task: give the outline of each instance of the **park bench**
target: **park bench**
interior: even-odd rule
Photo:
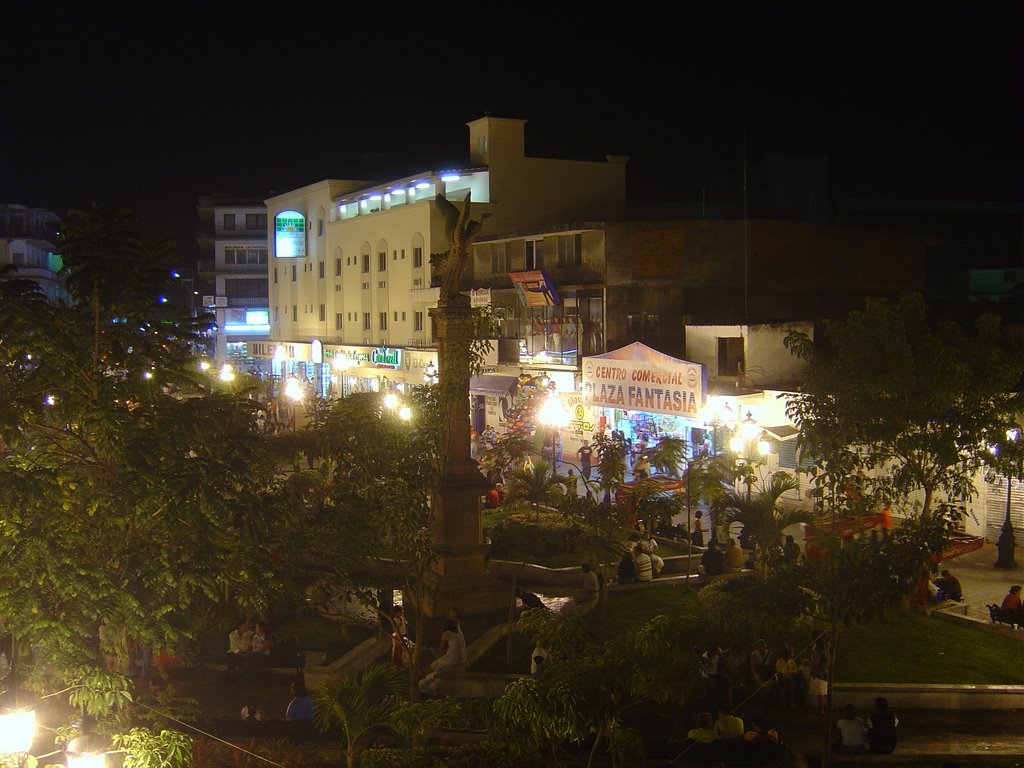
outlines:
[[[1024,613],[1019,612],[1007,611],[995,604],[988,604],[987,607],[993,624],[998,623],[1008,624],[1012,627],[1020,627],[1024,628]]]

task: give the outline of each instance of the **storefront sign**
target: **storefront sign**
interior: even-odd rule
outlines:
[[[401,350],[392,348],[383,347],[373,349],[370,355],[370,362],[378,368],[398,369],[401,364]]]
[[[491,290],[489,289],[473,289],[470,294],[471,302],[471,307],[487,306],[491,304]]]
[[[556,288],[544,271],[539,270],[519,272],[510,272],[509,276],[515,287],[522,303],[529,307],[552,306],[560,303]]]
[[[584,361],[583,382],[584,403],[597,407],[607,407],[697,418],[703,401],[703,377],[700,365],[683,361],[676,365],[653,361],[642,361],[590,358]]]

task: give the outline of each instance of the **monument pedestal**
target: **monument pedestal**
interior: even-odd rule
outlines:
[[[485,614],[507,611],[510,598],[509,587],[486,570],[487,545],[483,543],[480,498],[489,487],[474,461],[467,458],[452,463],[441,480],[433,501],[432,534],[437,556],[425,581],[425,588],[420,607],[428,616],[446,616],[453,610],[464,616]]]
[[[426,579],[418,607],[426,615],[432,617],[449,615],[453,610],[464,616],[507,612],[511,597],[509,587],[486,571],[486,547],[483,540],[480,500],[489,487],[476,462],[470,456],[468,349],[474,333],[473,315],[467,298],[461,296],[448,299],[428,311],[437,324],[439,371],[446,397],[445,454],[439,483],[432,499],[431,539],[437,556]]]

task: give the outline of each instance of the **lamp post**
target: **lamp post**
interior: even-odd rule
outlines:
[[[564,427],[568,420],[568,415],[562,406],[560,396],[556,387],[550,386],[544,402],[538,412],[538,417],[541,423],[550,428],[551,442],[551,464],[553,474],[558,468],[558,461],[556,455],[556,438],[558,429]]]
[[[304,396],[304,392],[297,378],[293,377],[288,377],[284,390],[284,395],[292,401],[291,412],[291,423],[293,433],[297,431],[297,408],[302,401]]]
[[[993,567],[1003,569],[1014,569],[1018,567],[1015,558],[1016,541],[1011,519],[1012,493],[1012,487],[1013,477],[1009,471],[1005,471],[1007,486],[1005,516],[997,543],[998,558]],[[1020,436],[1020,430],[1015,428],[1007,430],[1006,435],[1008,442],[1013,445],[1013,451],[1018,449],[1017,443]]]
[[[433,385],[438,383],[439,378],[437,366],[432,362],[428,362],[424,370],[423,379],[425,384],[429,385]]]
[[[746,417],[738,424],[737,432],[730,440],[729,447],[737,456],[737,461],[743,460],[742,466],[746,468],[743,474],[746,487],[746,499],[750,501],[752,481],[750,467],[753,453],[752,448],[756,448],[757,454],[763,459],[769,452],[770,446],[757,422],[753,417],[752,412],[748,410]]]
[[[720,426],[727,426],[734,421],[734,411],[725,399],[720,397],[710,397],[704,409],[703,414],[705,426],[711,426],[711,455],[716,456],[720,449],[717,431]]]
[[[21,710],[0,714],[0,752],[6,757],[13,758],[14,765],[22,766],[26,756],[32,746],[35,734],[36,724],[36,715],[34,710]]]

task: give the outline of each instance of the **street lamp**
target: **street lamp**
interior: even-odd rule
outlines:
[[[424,370],[423,379],[426,384],[433,385],[438,383],[439,377],[437,366],[432,362],[428,362]]]
[[[1004,569],[1015,569],[1017,565],[1015,558],[1016,541],[1011,519],[1012,489],[1013,478],[1008,468],[1005,473],[1007,485],[1005,517],[997,543],[998,558],[993,567]],[[1017,444],[1020,437],[1020,429],[1015,428],[1006,430],[1008,446],[1012,444],[1014,450],[1018,450]],[[994,452],[998,454],[998,445]]]
[[[568,414],[562,406],[560,396],[555,386],[549,386],[547,395],[538,412],[539,421],[550,428],[551,434],[551,462],[552,472],[557,471],[558,465],[556,454],[556,438],[558,429],[564,427],[568,421]]]
[[[728,426],[734,419],[734,410],[723,397],[709,397],[702,414],[705,427],[711,426],[711,456],[717,455],[720,449],[717,432],[719,427],[723,425]]]
[[[737,456],[737,461],[742,460],[745,471],[743,472],[747,499],[750,500],[752,483],[751,470],[753,448],[762,460],[770,453],[770,444],[765,438],[764,433],[753,417],[752,412],[748,410],[746,417],[737,425],[737,432],[730,440],[729,444],[730,448]]]
[[[304,397],[303,389],[300,383],[296,377],[293,376],[288,378],[284,390],[285,396],[292,401],[292,409],[291,420],[293,433],[297,430],[297,424],[296,411],[297,407],[302,401]]]
[[[21,710],[0,715],[0,753],[7,755],[22,755],[30,750],[34,739],[36,724],[35,710]]]

